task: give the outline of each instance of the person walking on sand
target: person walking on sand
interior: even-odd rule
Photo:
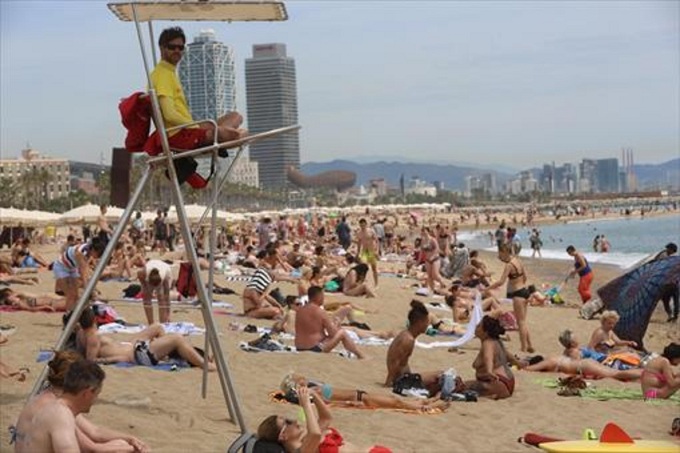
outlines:
[[[540,237],[540,233],[538,229],[534,228],[531,233],[530,238],[530,243],[532,251],[531,258],[535,258],[537,253],[539,258],[542,258],[541,252],[541,248],[543,244]]]
[[[359,222],[360,229],[357,235],[357,242],[358,246],[357,255],[360,261],[370,266],[373,275],[374,287],[378,288],[378,271],[377,266],[379,249],[378,238],[375,232],[372,228],[368,228],[366,219],[362,218]]]
[[[594,277],[594,273],[585,257],[572,245],[569,245],[566,250],[569,255],[574,258],[574,269],[569,274],[568,279],[578,274],[579,276],[578,292],[584,304],[592,298],[591,288],[590,288]]]

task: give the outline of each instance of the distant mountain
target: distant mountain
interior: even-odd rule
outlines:
[[[660,164],[638,164],[634,165],[634,169],[637,180],[638,188],[642,190],[647,189],[663,189],[668,187],[672,187],[676,189],[680,189],[680,157]]]
[[[403,173],[406,183],[413,177],[418,177],[422,180],[429,182],[442,181],[446,190],[465,190],[465,177],[490,173],[494,173],[496,177],[496,183],[498,187],[504,187],[505,182],[515,177],[519,171],[506,166],[483,166],[448,164],[440,162],[430,163],[418,162],[414,160],[405,162],[396,160],[383,160],[376,162],[376,156],[359,158],[360,162],[345,160],[335,160],[328,162],[309,162],[302,164],[301,169],[304,174],[311,175],[331,170],[347,170],[357,174],[357,185],[366,185],[371,179],[384,178],[390,186],[398,187],[400,178]],[[680,189],[680,157],[660,164],[636,164],[634,168],[639,190],[664,189],[670,187]],[[538,179],[543,168],[532,168],[531,170]]]
[[[330,162],[309,162],[302,164],[301,169],[303,173],[311,175],[331,170],[347,170],[357,174],[357,185],[366,185],[371,179],[384,178],[390,186],[398,187],[400,178],[403,173],[406,183],[413,177],[418,177],[422,180],[429,182],[440,181],[444,183],[444,188],[448,190],[457,190],[461,191],[465,189],[465,176],[478,175],[491,172],[496,174],[497,184],[502,184],[513,175],[470,167],[424,163],[387,161],[361,163],[345,160],[335,160]]]
[[[468,162],[442,159],[430,160],[417,159],[417,156],[409,157],[394,155],[371,155],[369,156],[356,156],[351,158],[353,162],[363,164],[379,162],[399,162],[409,164],[421,164],[450,165],[460,167],[466,167],[478,169],[480,170],[511,174],[515,174],[521,172],[518,168],[502,164],[479,164]]]

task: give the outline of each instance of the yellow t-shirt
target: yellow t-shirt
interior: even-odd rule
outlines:
[[[157,65],[151,74],[151,80],[159,100],[163,97],[165,97],[171,100],[171,104],[175,111],[173,116],[167,118],[166,113],[162,111],[165,127],[169,128],[189,123],[193,121],[182,87],[176,72],[176,67],[162,59]],[[172,131],[167,135],[172,136],[179,131]]]

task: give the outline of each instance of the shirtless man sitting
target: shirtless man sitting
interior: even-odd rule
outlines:
[[[425,306],[420,301],[411,300],[411,309],[408,314],[408,328],[398,334],[389,347],[387,354],[387,376],[385,381],[385,385],[391,387],[397,379],[406,373],[412,373],[409,364],[409,359],[413,352],[415,344],[416,338],[420,335],[425,333],[429,325],[429,314]],[[435,371],[433,372],[421,372],[420,374],[424,385],[432,396],[440,391],[439,379],[443,371]]]
[[[102,389],[105,374],[99,365],[90,361],[81,360],[72,364],[67,371],[61,396],[49,403],[33,418],[17,440],[15,447],[15,453],[42,452],[76,452],[80,451],[76,430],[76,416],[88,412]]]
[[[81,315],[79,322],[81,328],[77,334],[77,346],[87,359],[102,363],[108,363],[127,362],[145,366],[155,366],[162,360],[172,355],[178,355],[194,367],[204,367],[204,359],[183,336],[175,334],[165,334],[163,327],[158,324],[152,325],[133,337],[131,342],[121,343],[115,341],[107,336],[98,334],[94,313],[92,309],[86,308]],[[209,361],[207,370],[212,371],[216,369],[215,365]]]
[[[324,290],[317,286],[311,286],[308,291],[308,303],[297,310],[297,314],[295,318],[295,345],[298,351],[331,352],[341,341],[345,349],[362,359],[366,356],[359,350],[346,331],[338,327],[336,322],[322,308],[324,301]]]

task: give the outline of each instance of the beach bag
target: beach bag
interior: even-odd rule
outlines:
[[[341,292],[344,279],[341,277],[335,277],[335,278],[327,282],[324,286],[324,290],[328,292]]]
[[[137,298],[141,297],[141,292],[142,288],[141,285],[137,284],[130,284],[129,286],[124,289],[123,290],[123,297],[127,299],[130,299]]]
[[[507,331],[515,331],[519,329],[517,321],[515,316],[513,312],[505,312],[499,317],[499,321],[502,327]]]
[[[176,284],[176,289],[182,296],[186,298],[195,297],[197,293],[197,287],[193,271],[193,267],[191,262],[181,262],[180,266],[178,278]]]
[[[424,394],[429,393],[423,384],[421,375],[417,373],[404,373],[395,380],[393,384],[393,393],[404,396],[413,393],[414,391],[419,393],[424,392]]]
[[[604,308],[604,304],[601,299],[595,298],[585,303],[579,312],[580,316],[584,319],[589,320],[593,318],[597,314],[601,312]]]

